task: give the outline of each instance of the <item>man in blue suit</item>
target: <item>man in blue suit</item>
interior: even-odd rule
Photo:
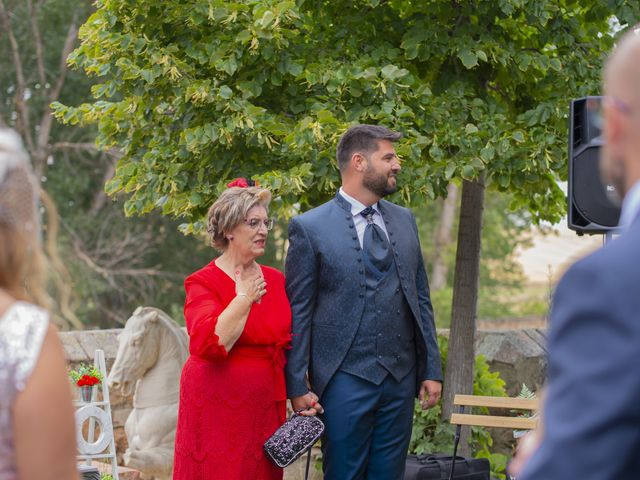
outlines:
[[[557,287],[550,319],[548,383],[543,410],[543,431],[540,445],[526,464],[518,480],[622,480],[640,479],[640,310],[640,37],[630,32],[622,40],[605,67],[603,109],[604,118],[603,133],[606,144],[603,148],[601,162],[603,178],[624,198],[621,216],[621,236],[571,267]]]
[[[401,135],[381,126],[356,124],[343,135],[337,148],[337,158],[343,184],[334,199],[291,220],[289,227],[289,247],[286,263],[286,286],[292,309],[292,345],[286,366],[287,388],[294,409],[310,414],[324,413],[326,432],[322,442],[324,478],[330,480],[368,479],[373,480],[402,480],[407,450],[411,434],[414,399],[417,393],[424,409],[434,406],[440,398],[442,376],[431,302],[415,219],[410,210],[381,199],[397,190],[396,175],[401,169],[393,144]]]

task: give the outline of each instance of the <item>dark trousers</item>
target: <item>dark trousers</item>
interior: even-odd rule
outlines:
[[[338,371],[327,386],[321,399],[321,403],[325,411],[323,417],[326,427],[322,442],[324,480],[402,480],[409,442],[411,436],[416,378],[415,368],[398,383],[389,374],[379,386],[347,373]]]

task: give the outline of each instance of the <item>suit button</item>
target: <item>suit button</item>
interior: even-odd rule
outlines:
[[[348,220],[349,220],[353,217],[349,216],[344,217]]]
[[[362,249],[358,246],[355,247],[356,251],[360,251]]]
[[[396,293],[399,293],[400,291],[400,290],[398,287],[396,290]]]
[[[397,314],[400,314],[400,310],[398,308],[396,311]]]
[[[359,269],[359,273],[362,274],[363,273],[363,269]]]
[[[400,339],[401,337],[401,335],[399,334],[397,334],[397,339]]]
[[[361,297],[364,297],[364,294],[362,293],[360,293],[359,296],[359,297],[363,298]]]
[[[357,262],[362,262],[362,259],[361,258],[357,258]]]
[[[359,238],[356,236],[351,237],[354,239],[352,240],[356,240]]]
[[[360,285],[361,288],[364,288],[365,286],[364,282],[363,284],[362,282]]]
[[[381,359],[382,359],[382,355],[378,355],[378,358]]]
[[[350,224],[349,227],[350,228],[354,228],[354,226]]]
[[[388,232],[390,236],[393,236],[393,232]]]
[[[393,241],[391,242],[394,247],[396,245],[396,241]]]

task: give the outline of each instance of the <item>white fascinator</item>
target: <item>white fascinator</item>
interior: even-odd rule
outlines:
[[[20,137],[15,131],[7,129],[0,129],[0,222],[8,225],[13,228],[32,231],[37,227],[38,219],[37,211],[38,185],[32,174],[28,156],[24,148]]]

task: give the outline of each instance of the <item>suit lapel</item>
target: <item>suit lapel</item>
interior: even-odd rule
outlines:
[[[397,235],[397,223],[391,214],[390,209],[386,205],[384,200],[380,200],[378,203],[378,207],[385,225],[389,239],[389,244],[394,255],[402,253],[396,250],[396,243],[395,238]]]

